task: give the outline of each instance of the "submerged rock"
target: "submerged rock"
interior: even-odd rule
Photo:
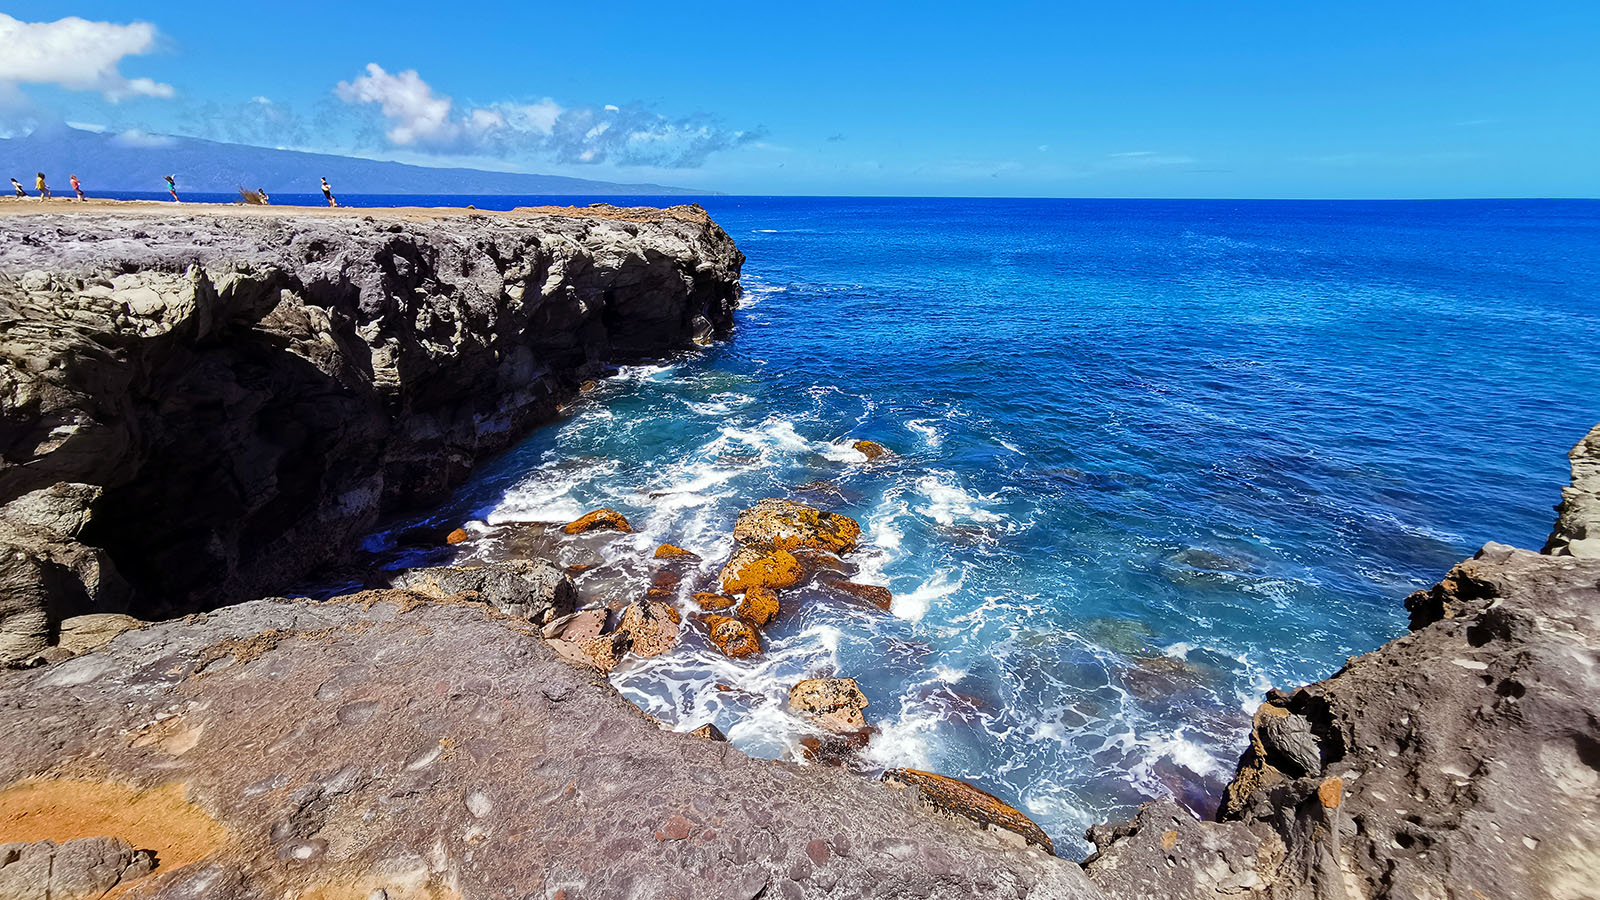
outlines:
[[[565,533],[571,535],[581,534],[597,530],[610,530],[626,533],[632,533],[633,529],[624,516],[615,510],[603,508],[588,513],[563,527]]]
[[[710,612],[718,612],[732,608],[738,601],[733,597],[713,592],[697,592],[692,596],[701,609]]]
[[[766,497],[739,515],[734,530],[734,538],[741,543],[781,550],[810,549],[825,550],[839,555],[854,550],[861,531],[859,524],[849,517],[828,512],[790,500]]]
[[[1028,844],[1036,845],[1053,855],[1054,849],[1052,841],[1039,826],[1021,812],[990,794],[960,780],[916,769],[896,768],[885,772],[882,779],[887,783],[915,788],[929,806],[944,812],[965,817],[988,829],[998,829],[1015,835]]]
[[[759,634],[749,623],[734,617],[719,615],[710,615],[705,620],[708,630],[708,635],[713,644],[726,655],[732,658],[742,658],[760,653],[762,648]]]
[[[784,550],[767,550],[751,547],[740,547],[721,571],[719,579],[722,593],[737,594],[752,588],[785,589],[795,586],[803,580],[805,573],[798,559],[792,554]]]
[[[893,601],[892,593],[888,588],[876,585],[863,584],[837,579],[827,579],[824,583],[836,590],[866,602],[885,612],[890,611]]]
[[[870,703],[853,678],[821,678],[802,681],[791,687],[788,697],[789,706],[824,728],[835,733],[847,733],[859,731],[867,726],[863,711]]]

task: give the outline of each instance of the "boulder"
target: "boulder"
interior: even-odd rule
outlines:
[[[615,510],[603,508],[592,511],[563,527],[565,533],[571,535],[581,534],[596,530],[612,530],[624,533],[632,533],[633,529],[624,516]]]
[[[734,537],[740,543],[779,550],[814,549],[840,554],[848,553],[854,549],[861,532],[859,524],[849,517],[828,512],[788,499],[766,498],[740,514],[735,524]]]
[[[743,658],[760,653],[762,649],[759,634],[750,624],[734,617],[718,615],[710,615],[705,620],[709,638],[720,651],[731,658]]]
[[[863,584],[837,579],[827,579],[823,582],[829,587],[871,604],[881,610],[887,612],[891,610],[893,599],[892,593],[888,588],[876,585]]]
[[[727,742],[727,739],[723,732],[712,722],[707,723],[689,732],[690,735],[707,741],[716,742]]]
[[[732,608],[738,601],[734,598],[723,594],[712,592],[697,592],[692,596],[701,609],[710,612],[719,612]]]
[[[1270,828],[1239,823],[1202,823],[1170,798],[1142,804],[1134,820],[1118,825],[1096,825],[1086,834],[1097,849],[1083,864],[1088,875],[1112,898],[1150,897],[1165,900],[1213,900],[1220,897],[1265,897],[1285,856],[1284,844]]]
[[[757,587],[777,590],[793,587],[803,580],[805,572],[798,559],[792,554],[783,550],[768,550],[752,547],[740,547],[721,571],[719,581],[722,592],[730,594],[742,593],[752,587]]]
[[[691,551],[669,543],[660,545],[653,554],[655,559],[670,559],[699,560],[699,556]]]
[[[987,829],[1010,832],[1027,844],[1039,846],[1049,853],[1054,854],[1053,842],[1041,828],[1021,812],[990,794],[960,780],[924,771],[905,768],[887,770],[882,777],[885,783],[913,788],[920,792],[923,801],[929,806],[942,812],[965,817]]]
[[[571,642],[600,636],[604,631],[609,618],[609,611],[605,609],[585,609],[559,618],[545,625],[542,632],[546,638],[559,639]]]
[[[469,533],[463,528],[457,528],[446,534],[445,543],[449,545],[457,545],[463,543],[469,539]]]
[[[863,454],[869,462],[876,460],[888,452],[882,445],[870,440],[858,440],[851,446],[857,451]]]
[[[780,607],[777,593],[769,588],[757,587],[747,589],[734,614],[758,627],[765,627],[778,615]]]
[[[828,731],[841,734],[859,731],[867,726],[863,711],[870,703],[853,678],[820,678],[802,681],[791,687],[788,697],[789,706]]]
[[[622,612],[617,630],[630,634],[632,652],[643,657],[656,656],[672,648],[678,641],[681,616],[671,605],[657,601],[639,601],[631,604]]]
[[[52,625],[50,617],[51,597],[45,563],[21,548],[0,546],[0,665],[16,664],[32,658],[50,646]]]
[[[577,592],[570,578],[563,570],[548,562],[534,561],[496,563],[470,566],[443,566],[406,570],[392,580],[392,586],[443,598],[447,597],[487,603],[505,614],[535,622],[541,625],[571,613],[576,606]]]

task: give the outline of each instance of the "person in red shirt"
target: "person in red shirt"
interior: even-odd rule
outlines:
[[[69,176],[70,184],[78,199],[86,201],[86,197],[81,189],[80,183],[78,178],[74,173]]]

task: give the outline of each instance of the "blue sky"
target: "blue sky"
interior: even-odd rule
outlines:
[[[25,30],[76,15],[86,29],[19,32],[34,55],[0,62],[0,129],[13,134],[49,117],[132,133],[171,133],[390,159],[683,185],[736,193],[1035,196],[1306,197],[1600,196],[1600,3],[1213,3],[1183,2],[950,5],[933,3],[773,4],[390,2],[0,2],[0,10]],[[93,31],[134,22],[149,23],[145,31]],[[75,40],[111,59],[89,60]]]

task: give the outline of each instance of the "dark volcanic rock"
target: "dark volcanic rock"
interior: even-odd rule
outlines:
[[[576,604],[577,592],[569,576],[554,564],[542,560],[527,562],[506,562],[472,566],[445,566],[408,570],[395,577],[391,582],[394,587],[425,593],[440,598],[455,598],[486,603],[504,614],[541,624],[552,622],[572,613]]]
[[[670,732],[618,695],[595,673],[558,660],[534,627],[478,604],[418,602],[418,594],[388,589],[327,603],[258,601],[122,634],[102,649],[40,669],[0,672],[0,809],[6,809],[6,784],[26,775],[34,803],[95,805],[99,795],[80,786],[115,781],[137,790],[185,782],[187,800],[227,829],[216,850],[135,881],[122,899],[189,896],[218,900],[273,897],[610,898],[898,897],[1099,898],[1077,865],[919,808],[915,791],[896,791],[839,770],[751,759],[724,742]]]
[[[51,618],[81,612],[131,612],[148,617],[253,597],[345,554],[383,511],[440,498],[483,455],[503,448],[532,425],[551,416],[603,360],[675,352],[731,328],[742,256],[727,235],[698,209],[489,214],[237,211],[134,207],[114,212],[0,216],[0,503],[7,504],[0,544],[19,547],[45,568],[35,591],[52,603]],[[130,607],[123,578],[140,592]]]

